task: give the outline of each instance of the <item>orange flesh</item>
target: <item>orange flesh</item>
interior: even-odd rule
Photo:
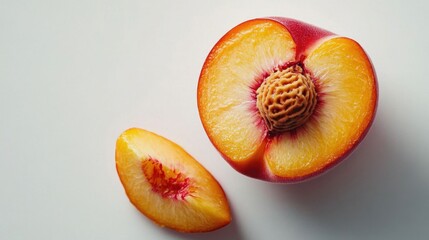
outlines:
[[[222,227],[230,222],[231,216],[227,200],[222,188],[216,180],[209,172],[178,145],[156,134],[140,129],[134,128],[126,131],[118,138],[116,148],[116,166],[121,181],[130,200],[140,211],[159,225],[185,232],[201,232],[210,231]]]
[[[354,146],[371,122],[375,107],[376,89],[372,67],[366,55],[360,46],[352,40],[347,38],[334,38],[324,42],[311,53],[304,62],[307,69],[317,81],[321,103],[318,107],[316,115],[301,130],[297,131],[297,136],[291,137],[287,134],[273,141],[267,148],[265,158],[272,173],[277,176],[292,178],[308,175],[322,169],[343,155]]]
[[[299,179],[322,170],[339,159],[352,149],[365,133],[374,116],[377,95],[375,75],[370,62],[362,48],[354,40],[339,37],[323,39],[307,49],[307,56],[302,62],[305,68],[311,75],[317,87],[318,95],[318,103],[314,114],[303,126],[295,131],[287,132],[273,138],[268,137],[258,111],[255,107],[254,85],[258,78],[278,66],[295,60],[295,45],[288,31],[280,24],[265,20],[255,20],[241,24],[232,30],[219,41],[207,58],[201,74],[198,90],[198,103],[201,118],[208,136],[219,151],[234,165],[258,162],[262,175],[267,174],[268,178]]]
[[[216,148],[236,163],[244,163],[250,161],[258,155],[260,149],[264,144],[266,133],[256,109],[255,98],[250,94],[255,83],[255,79],[259,78],[267,71],[276,66],[289,62],[295,57],[294,52],[295,45],[289,33],[282,26],[271,21],[256,20],[242,24],[227,34],[214,48],[207,59],[200,77],[198,90],[199,108],[201,118],[207,132]]]

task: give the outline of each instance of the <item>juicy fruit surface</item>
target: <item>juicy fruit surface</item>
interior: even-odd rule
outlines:
[[[377,99],[377,88],[375,75],[370,61],[361,46],[351,39],[335,36],[328,32],[293,20],[272,18],[248,21],[234,28],[219,41],[210,53],[203,67],[198,88],[198,101],[201,120],[210,139],[231,165],[244,174],[270,181],[298,181],[314,175],[328,168],[343,158],[362,140],[374,117]],[[310,74],[316,88],[317,96],[317,104],[311,117],[299,128],[274,135],[270,134],[256,106],[255,90],[261,85],[268,75],[273,74],[277,69],[298,62],[304,66],[306,72]],[[302,35],[304,40],[296,39]],[[246,164],[255,166],[241,167]],[[289,33],[287,26],[292,26]]]
[[[372,69],[365,54],[358,44],[348,38],[334,38],[325,42],[312,52],[304,62],[307,68],[318,81],[320,99],[321,103],[318,108],[317,116],[313,117],[297,135],[293,137],[285,135],[268,145],[265,157],[271,169],[275,175],[289,177],[301,177],[317,171],[335,160],[337,156],[341,156],[354,146],[371,122],[375,104],[376,95]],[[285,150],[289,154],[282,154]]]
[[[244,23],[224,37],[211,52],[202,71],[198,88],[199,108],[201,118],[205,128],[218,150],[237,162],[248,161],[257,153],[265,138],[265,130],[261,127],[262,122],[256,112],[251,110],[256,108],[253,97],[248,93],[255,85],[255,79],[263,75],[266,70],[295,58],[292,50],[295,46],[289,33],[282,27],[272,22],[261,21],[254,23]]]
[[[134,128],[126,131],[118,138],[116,148],[116,165],[119,176],[129,199],[140,211],[159,225],[185,232],[202,232],[214,230],[228,224],[231,219],[228,203],[223,190],[219,184],[209,172],[178,145],[158,135],[141,129]]]

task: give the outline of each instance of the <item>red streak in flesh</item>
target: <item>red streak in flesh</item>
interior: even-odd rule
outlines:
[[[178,200],[185,200],[186,196],[191,196],[193,191],[191,189],[191,179],[183,174],[179,172],[175,169],[171,169],[165,166],[157,160],[151,157],[147,158],[149,159],[143,161],[142,166],[142,170],[146,178],[152,187],[152,191],[157,193],[166,198]]]

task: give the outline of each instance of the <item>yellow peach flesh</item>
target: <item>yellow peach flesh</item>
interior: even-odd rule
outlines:
[[[229,33],[219,41],[209,55],[201,73],[198,89],[198,105],[201,119],[210,138],[217,149],[235,163],[245,163],[256,157],[264,146],[266,133],[264,127],[258,126],[261,117],[255,112],[250,110],[255,108],[255,102],[250,93],[255,80],[274,67],[291,61],[295,57],[294,52],[295,45],[288,31],[281,25],[273,21],[253,20],[242,24]]]
[[[229,223],[231,218],[226,197],[221,187],[208,171],[180,147],[174,143],[156,134],[140,129],[135,128],[125,131],[118,139],[116,149],[116,165],[121,181],[130,200],[141,212],[160,225],[184,232],[201,232],[214,230]],[[153,158],[162,165],[163,171],[171,177],[179,173],[181,177],[186,177],[190,182],[189,194],[177,195],[180,197],[168,197],[154,190],[153,184],[161,182],[165,185],[165,179],[151,179],[155,172]]]
[[[311,53],[304,62],[305,67],[317,81],[321,103],[319,107],[317,116],[309,120],[296,136],[291,136],[287,133],[270,143],[264,157],[272,173],[283,178],[296,178],[311,174],[322,169],[343,155],[355,145],[372,120],[376,101],[376,95],[375,76],[369,60],[361,47],[351,39],[339,37],[325,41]]]

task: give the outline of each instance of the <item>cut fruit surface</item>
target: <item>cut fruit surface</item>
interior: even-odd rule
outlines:
[[[360,140],[360,136],[364,133],[371,120],[372,112],[375,106],[376,92],[374,83],[372,69],[365,54],[358,44],[348,38],[334,38],[325,42],[311,53],[304,63],[307,68],[318,82],[320,99],[322,103],[319,107],[317,116],[312,119],[295,137],[282,136],[268,146],[265,157],[274,175],[291,178],[304,176],[318,171],[335,160],[335,156],[341,156],[348,152],[355,143]],[[281,154],[286,149],[289,154]]]
[[[226,225],[231,221],[231,217],[228,203],[224,191],[214,177],[200,164],[179,146],[167,139],[142,129],[133,128],[126,131],[118,138],[116,146],[116,167],[121,181],[130,200],[136,208],[159,225],[168,227],[183,232],[202,232],[214,230]]]
[[[201,73],[198,90],[200,115],[207,131],[218,150],[233,159],[234,162],[250,161],[258,151],[265,138],[265,130],[257,114],[251,109],[256,109],[255,100],[248,92],[256,86],[255,79],[263,76],[267,70],[275,66],[291,61],[294,57],[294,43],[289,33],[282,27],[272,22],[256,20],[253,22],[247,22],[240,25],[225,36],[212,50]]]
[[[200,116],[204,127],[211,141],[226,160],[236,169],[246,175],[269,181],[290,182],[298,181],[317,175],[336,164],[350,153],[364,137],[374,118],[378,94],[376,77],[371,62],[359,44],[350,39],[337,36],[329,32],[292,19],[274,17],[263,19],[250,20],[235,27],[220,40],[209,54],[201,72],[198,88],[198,104]]]

